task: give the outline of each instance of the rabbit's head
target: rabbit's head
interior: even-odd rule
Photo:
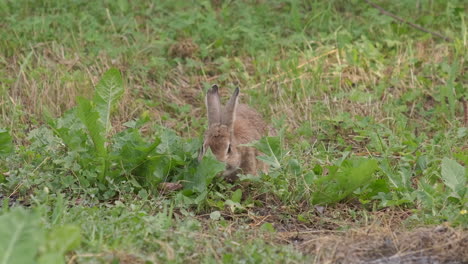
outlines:
[[[209,127],[205,134],[203,145],[198,157],[199,162],[209,147],[212,152],[219,161],[226,163],[226,170],[224,174],[227,175],[234,172],[239,168],[241,161],[240,153],[238,151],[236,139],[234,135],[234,124],[236,116],[236,110],[238,103],[239,88],[236,88],[230,99],[224,107],[221,104],[217,85],[213,85],[211,89],[209,89],[206,95],[206,101],[208,121]]]

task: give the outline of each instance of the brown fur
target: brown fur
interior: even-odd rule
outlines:
[[[205,134],[204,143],[198,159],[201,159],[209,147],[218,160],[226,163],[226,170],[224,174],[228,179],[232,179],[236,178],[237,173],[257,175],[258,170],[267,171],[267,165],[255,158],[262,153],[252,147],[240,146],[262,138],[268,134],[269,128],[258,112],[246,105],[237,103],[238,88],[234,93],[225,107],[221,107],[217,86],[213,86],[208,92],[206,98],[209,127]],[[231,149],[229,150],[229,143]]]

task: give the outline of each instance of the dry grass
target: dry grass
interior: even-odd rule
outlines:
[[[411,231],[401,230],[396,230],[392,228],[376,227],[369,226],[364,228],[354,229],[344,233],[309,232],[305,231],[294,235],[291,239],[300,240],[297,246],[300,250],[314,256],[317,263],[371,263],[375,264],[394,263],[464,263],[468,262],[468,232],[463,230],[457,230],[444,226],[419,228]]]
[[[375,16],[364,13],[371,11],[339,1],[322,4],[318,1],[307,5],[306,15],[294,15],[292,3],[276,3],[271,12],[291,12],[290,19],[301,21],[298,27],[270,22],[258,28],[252,15],[252,31],[235,16],[212,19],[212,23],[229,23],[245,27],[243,34],[256,37],[232,40],[221,31],[230,27],[220,27],[212,34],[221,38],[211,39],[207,37],[216,24],[195,27],[201,20],[185,21],[175,4],[167,17],[152,7],[130,6],[128,16],[115,16],[126,12],[124,6],[107,4],[95,14],[108,11],[94,32],[80,29],[59,40],[50,41],[45,37],[34,43],[35,38],[23,36],[28,30],[15,29],[5,21],[0,23],[12,28],[8,34],[18,34],[18,43],[33,43],[29,46],[9,47],[9,55],[0,51],[0,127],[9,128],[17,143],[27,142],[27,132],[43,123],[42,115],[46,109],[57,117],[74,106],[78,96],[91,97],[96,84],[107,68],[116,67],[123,73],[126,91],[112,119],[114,131],[122,131],[124,123],[147,112],[151,121],[143,130],[144,135],[152,135],[151,126],[156,123],[172,129],[184,137],[199,137],[206,110],[203,101],[203,90],[214,83],[221,86],[221,96],[228,96],[235,85],[241,87],[241,101],[251,104],[269,120],[282,120],[290,135],[291,145],[306,153],[291,151],[288,155],[299,157],[303,168],[332,163],[334,152],[314,153],[316,142],[341,151],[351,151],[358,156],[383,156],[376,149],[368,150],[370,137],[361,135],[352,128],[341,126],[344,122],[353,123],[360,117],[366,117],[388,129],[394,129],[399,118],[421,130],[431,138],[436,114],[441,114],[440,123],[452,124],[455,118],[468,123],[468,111],[458,106],[454,117],[447,117],[437,109],[446,99],[438,94],[449,78],[442,64],[449,68],[456,63],[461,72],[466,71],[466,58],[456,50],[460,43],[439,43],[392,23],[373,24]],[[353,201],[327,207],[312,207],[306,197],[301,201],[281,201],[269,193],[257,195],[253,191],[254,200],[263,205],[239,213],[221,212],[226,224],[215,223],[208,215],[197,216],[203,227],[201,231],[195,231],[201,242],[193,252],[193,262],[200,260],[200,254],[210,252],[216,262],[221,262],[223,251],[218,249],[232,242],[233,248],[245,241],[260,239],[271,245],[290,245],[319,263],[468,263],[468,231],[442,226],[406,229],[411,212],[397,208],[371,212]],[[124,252],[105,249],[103,254],[76,254],[69,262],[98,258],[106,263],[118,258],[121,263],[143,263],[143,257]],[[223,16],[238,3],[212,0],[216,16]],[[458,34],[457,17],[427,24],[436,26],[445,23],[446,33]],[[147,243],[156,243],[171,261],[178,249],[163,241],[155,240]],[[265,45],[261,40],[265,31],[259,30],[271,26],[278,45]],[[390,161],[400,161],[407,149],[389,149]],[[49,30],[36,28],[38,35],[63,33],[58,26]],[[46,20],[47,11],[41,14],[32,8],[24,14]],[[362,36],[347,25],[364,19],[361,24]],[[267,232],[261,228],[266,223],[272,223],[277,232]],[[429,163],[450,155],[426,155]],[[128,47],[114,56],[105,53],[113,48]],[[243,44],[258,44],[255,53],[249,53]],[[416,15],[431,17],[435,12],[432,7]],[[295,132],[303,126],[312,132],[305,136]],[[304,39],[288,41],[293,30]],[[98,34],[111,48],[92,39]],[[350,35],[348,40],[338,43],[339,34]],[[84,20],[69,21],[79,29]],[[416,172],[439,176],[431,166],[430,171]],[[159,36],[158,22],[168,34]],[[416,159],[410,159],[403,165],[416,166]],[[454,4],[439,14],[453,12]],[[16,23],[29,19],[18,14]],[[297,146],[307,141],[307,151]],[[244,237],[234,237],[242,228]],[[314,5],[322,7],[315,16]],[[261,50],[263,45],[277,50]],[[418,175],[411,175],[413,182],[417,182]],[[102,49],[95,54],[87,49]],[[344,20],[336,20],[336,16],[345,16]],[[240,14],[247,17],[256,12]],[[173,235],[183,236],[188,234],[181,232]],[[87,47],[72,47],[81,43]],[[181,220],[185,215],[176,213]],[[416,201],[413,208],[420,209]],[[149,10],[152,15],[142,15]],[[434,147],[434,152],[444,152]],[[205,12],[203,7],[196,12]]]
[[[408,90],[419,89],[429,96],[420,99],[429,109],[434,104],[431,95],[435,85],[442,82],[437,76],[425,76],[434,80],[432,87],[427,87],[415,78],[425,64],[438,63],[445,58],[453,56],[449,49],[429,41],[415,43],[408,48],[400,50],[393,59],[372,69],[368,68],[370,61],[364,62],[362,66],[354,66],[346,60],[345,52],[334,49],[319,48],[314,52],[315,56],[303,54],[294,73],[276,66],[276,74],[259,79],[255,78],[247,82],[237,78],[241,72],[233,72],[228,75],[219,76],[217,69],[218,65],[207,61],[199,61],[204,64],[203,75],[195,74],[182,65],[178,65],[170,71],[162,83],[129,75],[129,67],[123,59],[113,59],[101,53],[91,67],[86,60],[70,50],[54,42],[35,45],[29,55],[19,55],[8,58],[7,74],[17,77],[7,97],[2,97],[3,122],[7,124],[14,121],[8,108],[21,108],[23,112],[28,114],[21,117],[21,123],[30,123],[30,117],[40,118],[45,106],[55,115],[59,115],[74,106],[76,96],[90,96],[99,77],[107,68],[116,67],[122,70],[127,80],[127,91],[114,117],[115,126],[138,116],[142,111],[149,110],[158,121],[169,126],[180,117],[172,114],[175,119],[165,123],[160,118],[162,113],[174,111],[166,106],[171,103],[180,106],[191,105],[190,117],[204,117],[204,107],[201,99],[204,85],[216,83],[240,85],[244,91],[268,95],[264,98],[268,100],[270,108],[262,111],[273,119],[285,117],[290,129],[295,129],[305,122],[315,123],[318,117],[316,109],[318,104],[328,110],[325,115],[330,117],[346,112],[352,115],[369,116],[384,122],[391,122],[392,117],[385,112],[383,106],[398,98]],[[198,47],[189,39],[183,39],[170,47],[169,52],[173,56],[199,60],[195,57]],[[346,96],[336,97],[336,92],[347,93],[354,91],[375,95],[374,87],[382,82],[392,82],[394,86],[386,88],[379,98],[371,97],[366,101],[351,100]],[[232,59],[242,62],[245,70],[253,73],[257,71],[251,62],[253,58],[245,57]],[[142,104],[139,99],[149,99],[160,104],[155,108]],[[416,122],[420,122],[421,116],[411,110],[407,115]],[[416,57],[421,63],[417,66],[408,61]],[[183,128],[182,133],[189,130]],[[43,71],[35,69],[49,69]],[[150,89],[143,90],[145,86]],[[295,107],[291,108],[292,102]]]
[[[369,214],[365,217],[357,218],[351,216],[349,206],[339,205],[319,210],[314,209],[309,224],[285,216],[298,214],[298,212],[293,213],[290,208],[277,206],[274,210],[272,205],[255,209],[257,211],[240,214],[233,214],[226,211],[221,215],[231,223],[223,228],[219,227],[217,231],[227,235],[217,237],[217,243],[221,245],[232,239],[237,230],[244,228],[247,222],[249,231],[243,239],[247,241],[259,238],[273,244],[289,244],[304,254],[311,256],[313,263],[344,263],[355,264],[362,263],[387,264],[408,263],[415,264],[446,263],[459,264],[468,262],[468,230],[455,229],[445,225],[406,229],[404,222],[412,214],[407,211],[396,209],[387,209]],[[202,215],[198,217],[204,224],[205,228],[200,237],[211,237],[210,222],[209,215]],[[261,230],[262,225],[266,223],[272,223],[278,233],[273,234]]]

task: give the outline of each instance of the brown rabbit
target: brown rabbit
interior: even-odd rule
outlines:
[[[260,114],[253,109],[244,104],[238,104],[239,87],[234,92],[224,108],[222,107],[217,85],[213,85],[208,91],[206,95],[206,101],[208,121],[209,127],[204,136],[204,142],[198,158],[200,161],[209,147],[217,159],[222,162],[226,163],[226,171],[222,174],[229,180],[235,180],[237,173],[257,175],[258,169],[266,172],[269,168],[255,157],[262,154],[253,147],[239,146],[262,138],[268,134],[269,128],[262,118]]]

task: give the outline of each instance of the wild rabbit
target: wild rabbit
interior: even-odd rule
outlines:
[[[259,169],[266,172],[269,168],[255,157],[262,154],[253,147],[239,146],[262,138],[268,134],[270,130],[258,112],[246,105],[238,103],[239,89],[237,87],[226,105],[222,107],[217,85],[213,85],[208,91],[206,95],[206,103],[209,129],[205,132],[203,145],[199,154],[198,159],[200,161],[209,147],[212,152],[219,161],[226,163],[226,169],[223,175],[229,180],[233,181],[238,173],[256,175]]]

